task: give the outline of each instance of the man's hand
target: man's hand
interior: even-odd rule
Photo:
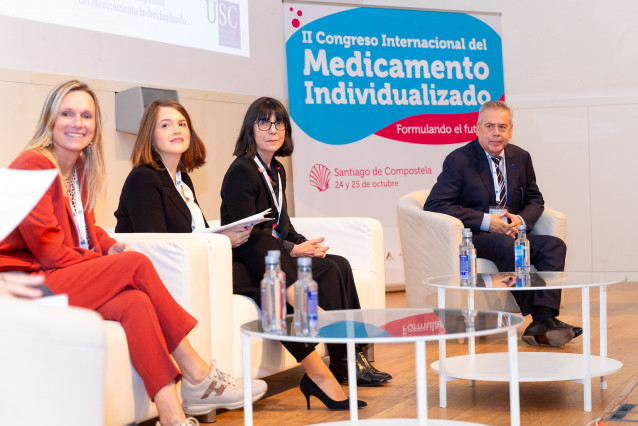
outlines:
[[[321,243],[326,239],[323,237],[319,237],[319,238],[308,240],[300,244],[295,245],[289,254],[293,257],[326,257],[326,251],[330,248],[327,246],[323,246]]]
[[[509,225],[514,231],[516,236],[518,233],[517,227],[523,224],[521,218],[517,215],[512,214],[506,211],[506,215],[510,221]]]
[[[505,209],[504,212],[500,213],[490,214],[490,220],[489,233],[499,233],[509,235],[513,238],[516,238],[517,231],[515,226],[513,227],[503,218],[515,218],[520,224],[520,220],[517,216],[509,214]]]

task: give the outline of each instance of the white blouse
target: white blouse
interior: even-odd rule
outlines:
[[[191,227],[193,231],[206,229],[205,221],[201,210],[195,201],[193,193],[188,185],[183,182],[181,176],[179,169],[176,173],[176,180],[174,181],[176,188],[185,202],[191,213],[192,220]]]

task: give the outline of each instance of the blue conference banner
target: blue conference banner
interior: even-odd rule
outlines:
[[[438,174],[444,158],[451,150],[475,138],[478,109],[485,101],[505,99],[500,28],[500,16],[493,14],[463,13],[370,7],[356,7],[286,2],[284,6],[288,91],[295,145],[293,176],[295,199],[295,214],[301,216],[360,216],[373,217],[381,221],[384,231],[386,282],[399,284],[403,279],[400,244],[396,219],[396,201],[403,195],[415,190],[431,188]]]
[[[286,48],[290,107],[300,128],[312,138],[327,144],[348,144],[379,132],[391,139],[417,143],[457,143],[468,131],[459,132],[420,133],[412,128],[420,125],[453,127],[458,124],[475,124],[475,112],[484,101],[503,98],[504,93],[500,36],[486,23],[468,14],[372,8],[363,7],[341,11],[307,23],[287,39]],[[326,120],[330,120],[331,126],[325,126]]]

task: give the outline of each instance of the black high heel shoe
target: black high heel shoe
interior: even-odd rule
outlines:
[[[357,385],[362,387],[377,386],[382,385],[392,378],[390,374],[382,372],[371,366],[369,362],[362,351],[356,352],[356,367]],[[348,378],[347,365],[347,359],[337,359],[331,358],[329,368],[339,383],[346,383]]]
[[[318,386],[314,381],[313,382],[305,373],[300,382],[300,389],[306,398],[307,402],[307,409],[310,410],[310,396],[314,396],[320,400],[329,410],[349,410],[349,398],[342,401],[336,401],[327,396]],[[358,407],[361,408],[367,406],[366,402],[358,400]]]

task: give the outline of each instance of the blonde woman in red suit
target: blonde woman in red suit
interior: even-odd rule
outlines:
[[[105,176],[102,149],[103,142],[99,107],[95,93],[82,82],[68,81],[54,88],[46,99],[35,134],[21,155],[11,164],[10,168],[34,170],[58,168],[59,175],[29,215],[0,245],[0,271],[17,270],[44,273],[48,287],[55,293],[67,293],[70,304],[95,310],[106,319],[120,321],[125,331],[133,365],[142,378],[148,395],[157,404],[161,425],[198,425],[197,419],[186,417],[185,412],[195,415],[208,413],[218,407],[239,408],[244,401],[241,386],[225,383],[226,375],[200,357],[186,338],[197,322],[172,297],[163,284],[149,259],[142,254],[130,250],[127,244],[115,241],[102,229],[94,224],[93,208]],[[253,381],[253,398],[257,399],[266,392],[266,384],[261,381]],[[183,376],[182,391],[183,407],[177,395],[176,384]],[[220,395],[217,391],[225,385]]]

